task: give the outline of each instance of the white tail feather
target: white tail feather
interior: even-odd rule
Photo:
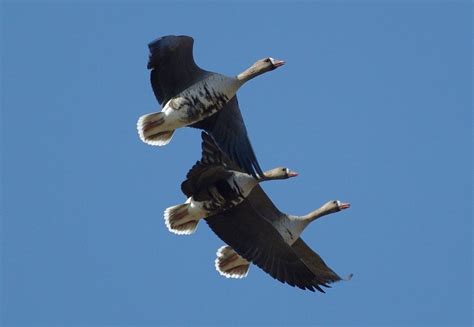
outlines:
[[[137,123],[137,128],[140,139],[145,143],[154,146],[163,146],[167,144],[171,141],[174,131],[175,130],[163,130],[163,126],[162,126],[165,121],[165,115],[161,112],[156,113],[152,113],[144,115],[140,117]]]
[[[243,258],[234,251],[231,247],[227,246],[222,246],[216,253],[217,257],[215,260],[215,267],[218,272],[223,276],[227,278],[233,278],[238,279],[245,278],[248,274],[250,263]]]
[[[174,206],[167,208],[164,212],[164,216],[165,224],[170,232],[180,235],[189,235],[195,232],[199,221],[203,216],[204,212],[202,210],[200,206],[196,206],[195,203],[188,200],[186,203]]]

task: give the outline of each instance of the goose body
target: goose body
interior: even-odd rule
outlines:
[[[217,179],[198,190],[199,194],[192,195],[187,200],[184,205],[178,205],[167,208],[164,212],[165,225],[170,232],[180,235],[188,235],[194,233],[200,219],[231,208],[242,202],[252,189],[258,182],[253,176],[230,170],[225,172],[227,176]],[[209,172],[213,172],[213,167],[208,167]]]
[[[238,89],[243,84],[236,78],[232,77],[228,77],[224,75],[213,73],[200,82],[198,82],[182,92],[177,96],[168,101],[163,110],[179,112],[179,116],[176,120],[181,124],[189,125],[201,120],[215,113],[219,110],[234,96]]]
[[[183,204],[170,207],[166,209],[164,213],[165,223],[168,229],[172,232],[178,234],[190,234],[194,232],[200,219],[211,216],[236,206],[246,199],[252,190],[259,182],[276,179],[284,179],[296,176],[298,175],[286,168],[276,168],[265,172],[263,178],[256,178],[249,174],[234,170],[226,166],[223,159],[225,156],[217,146],[211,137],[203,131],[202,136],[202,156],[201,160],[197,162],[187,174],[187,179],[182,183],[181,187],[184,194],[188,196],[187,201]]]
[[[228,77],[220,74],[212,73],[201,81],[192,85],[168,101],[163,108],[161,112],[144,115],[140,117],[137,124],[137,128],[141,140],[147,144],[160,146],[165,145],[170,141],[174,130],[200,121],[214,114],[224,106],[235,94],[242,83],[236,78]]]
[[[229,177],[214,181],[203,187],[200,191],[209,195],[210,195],[210,200],[202,201],[202,205],[205,210],[205,217],[212,214],[214,212],[222,211],[237,205],[243,201],[249,194],[253,188],[257,185],[259,181],[251,175],[228,169]]]
[[[151,53],[148,68],[152,69],[151,82],[158,101],[163,104],[162,111],[141,116],[137,123],[138,132],[141,140],[147,144],[162,146],[170,142],[175,129],[186,126],[201,128],[210,132],[223,150],[247,172],[255,176],[257,172],[261,176],[261,171],[251,147],[235,96],[238,89],[250,79],[283,65],[283,61],[267,58],[258,61],[239,75],[232,77],[202,70],[194,62],[192,51],[193,40],[189,37],[183,36],[167,36],[154,41],[149,45]],[[222,109],[226,109],[225,114],[209,119]],[[225,105],[230,102],[229,107]]]
[[[203,167],[206,173],[217,177],[205,182],[193,191],[193,195],[188,198],[186,202],[189,206],[190,215],[186,219],[206,217],[220,211],[226,210],[241,203],[258,182],[253,176],[235,171],[229,170],[224,170],[214,166]],[[172,225],[188,221],[167,220],[166,216],[172,219],[172,210],[168,209],[165,212],[165,218],[168,228],[173,232],[177,231],[176,227]]]

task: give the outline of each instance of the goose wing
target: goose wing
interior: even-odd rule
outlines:
[[[202,190],[215,183],[220,180],[230,177],[232,174],[231,170],[237,170],[238,168],[220,149],[214,140],[209,134],[202,132],[201,134],[202,142],[201,146],[202,150],[202,157],[188,172],[186,176],[186,180],[182,182],[181,187],[182,192],[188,197],[194,196],[195,200],[202,201],[197,198],[201,198],[198,194]]]
[[[211,189],[215,189],[228,200],[232,199],[236,196],[228,186],[226,180],[232,176],[232,172],[227,170],[221,166],[202,164],[198,162],[191,170],[188,174],[188,178],[183,182],[181,187],[183,192],[186,191],[188,197],[193,195],[193,199],[197,201],[205,201],[214,200]]]
[[[298,255],[284,240],[279,233],[269,221],[277,219],[282,213],[273,205],[260,186],[256,186],[247,199],[237,206],[216,215],[206,218],[207,223],[217,236],[231,247],[240,255],[247,260],[255,264],[274,278],[284,283],[313,291],[317,290],[324,292],[320,285],[327,286],[326,284],[320,283],[315,274]],[[259,206],[254,206],[257,202]]]
[[[295,252],[301,259],[306,265],[316,276],[314,280],[317,284],[325,285],[342,280],[342,278],[330,268],[326,264],[320,256],[314,251],[299,237],[292,246],[292,248]],[[349,274],[349,279],[351,276]]]
[[[193,38],[186,36],[180,36],[168,35],[160,38],[150,43],[149,48],[150,52],[148,66],[151,71],[150,79],[154,94],[161,105],[165,105],[170,99],[195,83],[212,73],[204,70],[197,66],[193,57]],[[259,165],[249,139],[236,97],[234,97],[216,114],[190,126],[210,132],[222,150],[246,172],[255,176],[257,174],[262,175],[262,171]]]
[[[169,35],[157,39],[148,44],[150,53],[147,68],[151,70],[150,79],[153,91],[158,101],[161,105],[165,105],[171,98],[183,91],[187,88],[205,78],[210,73],[196,66],[193,56],[193,47],[194,39],[188,36],[179,36]]]
[[[243,171],[256,177],[258,175],[263,176],[262,170],[259,164],[249,139],[247,131],[239,106],[236,95],[224,106],[224,108],[215,114],[190,126],[193,127],[203,129],[212,135],[220,147]]]

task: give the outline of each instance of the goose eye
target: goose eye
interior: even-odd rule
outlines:
[[[266,62],[271,62],[271,58],[267,58],[263,61]]]

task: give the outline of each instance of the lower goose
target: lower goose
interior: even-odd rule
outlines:
[[[280,179],[285,179],[297,176],[297,173],[285,168],[280,167],[264,172],[264,177],[256,178],[251,175],[238,171],[232,169],[226,165],[226,157],[217,146],[211,136],[202,131],[202,159],[196,163],[187,174],[187,179],[182,183],[181,188],[184,194],[188,197],[187,201],[183,204],[176,205],[168,208],[164,211],[165,224],[170,231],[176,234],[191,234],[196,230],[198,222],[201,218],[214,215],[222,211],[227,210],[241,203],[250,193],[257,184],[264,181]]]
[[[279,211],[260,186],[256,186],[245,200],[239,205],[228,210],[207,218],[206,220],[211,229],[228,245],[221,248],[217,251],[216,268],[223,276],[234,278],[242,278],[247,275],[250,261],[279,281],[303,289],[324,292],[321,286],[330,287],[329,284],[343,279],[330,268],[326,264],[319,255],[310,248],[299,236],[309,223],[320,217],[349,208],[350,204],[337,201],[330,201],[318,209],[304,216],[299,217],[285,214]],[[352,274],[344,279],[350,279]]]
[[[329,201],[313,212],[305,216],[297,216],[283,215],[281,225],[291,225],[293,230],[284,228],[279,229],[280,234],[287,235],[289,238],[284,238],[286,243],[290,245],[294,250],[301,246],[301,240],[299,236],[301,232],[310,222],[326,215],[346,209],[351,206],[347,203],[343,203],[337,200]],[[216,254],[215,265],[216,270],[223,276],[229,278],[242,278],[246,277],[251,263],[246,260],[236,253],[231,247],[226,245],[219,248]],[[315,262],[314,258],[317,254],[312,251],[310,252],[306,251],[298,254],[303,261],[311,261]],[[318,260],[317,264],[319,265],[324,262]],[[292,236],[297,236],[297,239],[296,239]]]

